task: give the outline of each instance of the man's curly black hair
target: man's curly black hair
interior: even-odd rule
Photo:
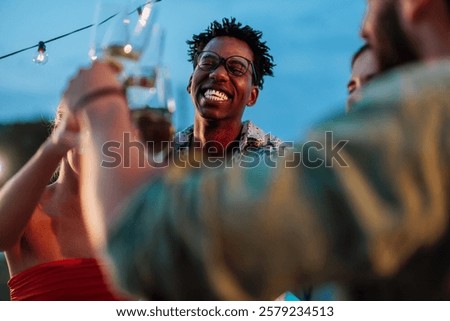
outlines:
[[[233,18],[223,18],[221,23],[217,21],[212,22],[208,28],[203,32],[197,35],[193,35],[192,40],[188,40],[187,43],[189,47],[188,52],[189,57],[188,61],[192,62],[195,68],[196,60],[196,54],[202,51],[209,41],[216,37],[223,36],[228,36],[236,38],[246,42],[249,46],[253,53],[254,57],[253,63],[255,68],[256,73],[255,78],[257,86],[261,89],[263,88],[264,76],[273,76],[273,72],[272,70],[275,65],[273,62],[273,58],[269,53],[270,48],[261,40],[262,32],[254,29],[247,25],[243,26]]]

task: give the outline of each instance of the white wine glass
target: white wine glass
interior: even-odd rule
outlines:
[[[167,149],[174,133],[174,128],[172,122],[172,112],[167,105],[167,94],[169,91],[169,82],[167,69],[163,66],[164,32],[160,25],[155,23],[152,29],[149,43],[142,55],[137,68],[133,70],[134,74],[129,77],[127,81],[126,89],[128,103],[131,111],[133,122],[139,129],[141,140],[147,144],[148,151],[152,154],[156,154],[163,150]]]
[[[160,66],[151,69],[155,74],[154,88],[147,88],[143,87],[139,90],[148,91],[151,90],[151,94],[141,94],[134,98],[136,103],[135,107],[139,106],[141,107],[131,109],[131,115],[133,122],[139,131],[141,140],[145,143],[150,154],[155,154],[168,149],[172,140],[175,130],[173,124],[173,114],[175,111],[175,100],[172,94],[171,82],[167,68]],[[140,105],[138,98],[141,98]],[[138,90],[135,86],[134,90]],[[126,97],[130,100],[130,97]]]
[[[130,109],[156,108],[158,103],[158,95],[161,96],[161,90],[164,90],[162,86],[157,86],[157,83],[161,81],[158,78],[162,64],[162,58],[164,42],[164,34],[159,24],[155,24],[152,28],[149,43],[146,49],[143,53],[140,61],[130,73],[126,83],[127,93],[127,97]]]
[[[151,36],[151,32],[157,9],[159,0],[144,1],[132,0],[125,1],[121,0],[99,0],[96,10],[94,20],[94,28],[89,55],[92,60],[100,59],[109,61],[118,65],[122,71],[119,75],[119,80],[125,84],[129,75],[134,73],[142,53],[145,49]]]
[[[158,5],[156,4],[159,0],[148,1],[140,4],[137,0],[128,1],[125,6],[123,0],[101,0],[98,5],[94,20],[95,28],[91,43],[90,56],[92,60],[100,59],[109,61],[119,65],[122,71],[119,75],[119,79],[125,87],[131,117],[134,125],[138,130],[141,140],[146,143],[150,154],[156,154],[168,147],[173,135],[172,114],[168,109],[164,101],[166,95],[165,72],[161,69],[163,50],[164,35],[159,25],[155,24]],[[105,26],[108,22],[109,26]]]

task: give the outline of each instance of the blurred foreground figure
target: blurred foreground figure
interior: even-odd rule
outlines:
[[[81,188],[83,205],[89,214],[88,227],[92,229],[104,228],[110,257],[114,261],[118,283],[132,293],[158,299],[270,299],[295,285],[302,287],[327,281],[340,281],[351,285],[362,281],[395,278],[414,262],[417,255],[428,261],[431,283],[422,283],[417,299],[450,299],[449,272],[448,233],[450,166],[450,63],[449,58],[450,4],[445,0],[370,0],[363,34],[376,54],[381,66],[389,66],[397,43],[382,31],[385,23],[398,23],[413,51],[423,62],[407,65],[373,81],[366,89],[362,100],[355,105],[352,113],[324,121],[311,131],[310,140],[280,158],[245,167],[241,166],[220,170],[171,167],[162,169],[139,165],[132,150],[120,151],[131,160],[130,166],[106,167],[100,165],[107,159],[101,148],[107,141],[121,141],[122,134],[131,129],[126,103],[113,69],[108,65],[96,62],[90,70],[82,70],[71,82],[65,94],[68,103],[85,136],[81,180],[91,182]],[[97,239],[96,246],[105,246],[104,237]],[[399,299],[412,299],[412,295],[407,291]]]

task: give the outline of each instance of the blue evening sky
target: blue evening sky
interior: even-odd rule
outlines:
[[[178,128],[192,124],[193,107],[185,89],[192,67],[187,61],[187,46],[185,42],[193,34],[204,30],[211,21],[233,16],[242,22],[262,31],[276,63],[274,78],[267,78],[257,104],[246,111],[244,119],[251,119],[258,125],[285,140],[298,139],[313,124],[327,115],[344,109],[350,57],[362,43],[358,34],[365,7],[365,1],[361,0],[163,0],[158,4],[160,8],[159,21],[166,32],[166,43],[163,60],[170,70],[178,109],[174,119]],[[79,67],[89,65],[88,50],[91,32],[87,30],[47,44],[49,60],[46,65],[40,66],[32,63],[33,49],[0,61],[0,122],[20,121],[41,117],[51,118],[67,82]],[[16,0],[0,2],[0,56],[36,44],[41,40],[47,40],[92,23],[95,0],[79,0],[75,1],[61,0]]]

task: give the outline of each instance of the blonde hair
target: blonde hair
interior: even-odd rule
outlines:
[[[53,121],[51,122],[52,126],[52,130],[55,130],[60,123],[61,123],[63,115],[63,110],[65,107],[65,101],[62,99],[61,99],[58,105],[55,113],[55,117]]]
[[[61,99],[57,107],[53,121],[50,121],[50,134],[58,127],[62,120],[63,114],[63,110],[66,106],[65,103],[63,99]],[[58,179],[59,175],[60,168],[60,164],[59,164],[52,176],[49,182],[49,184],[53,183],[54,182]]]

